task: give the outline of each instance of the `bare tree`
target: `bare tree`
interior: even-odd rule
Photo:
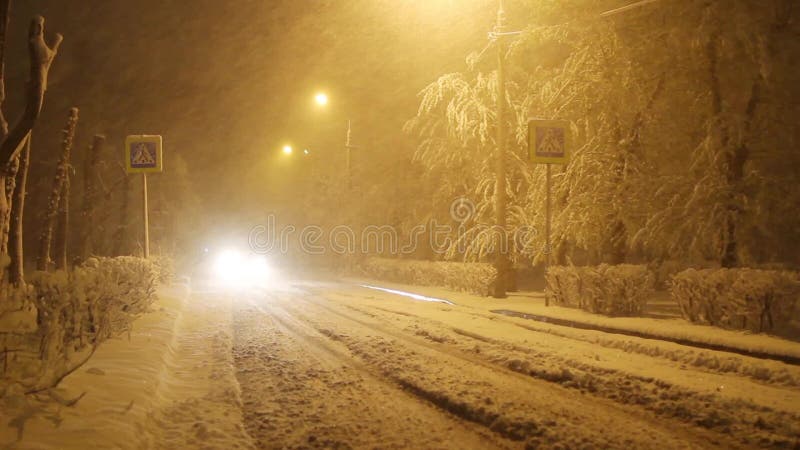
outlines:
[[[31,136],[28,137],[25,148],[18,158],[19,162],[12,204],[10,223],[9,246],[10,265],[9,268],[9,281],[18,287],[25,284],[24,274],[23,230],[23,215],[26,192],[27,178],[30,160]]]
[[[2,111],[2,105],[5,99],[4,64],[5,44],[7,31],[9,22],[10,0],[0,0],[0,139],[5,140],[8,134],[8,124]],[[3,261],[2,254],[7,252],[5,241],[8,231],[8,223],[4,224],[0,218],[0,225],[3,225],[0,229],[0,268],[2,267]],[[10,176],[5,183],[7,197],[5,200],[8,204],[11,200],[10,196],[13,191],[13,185],[14,181]],[[9,169],[14,170],[13,164]],[[0,274],[0,281],[4,277]]]
[[[8,124],[5,118],[1,107],[5,100],[4,64],[5,46],[7,32],[9,20],[10,0],[0,0],[0,139],[5,140],[8,134]]]
[[[30,72],[26,92],[26,107],[20,119],[5,137],[0,148],[0,230],[4,230],[0,238],[0,259],[8,254],[8,235],[5,230],[9,229],[11,210],[7,186],[9,179],[16,178],[17,161],[22,145],[30,133],[39,117],[41,110],[47,85],[47,78],[50,67],[62,40],[62,36],[58,33],[50,46],[46,44],[44,38],[44,18],[37,16],[31,20],[28,36],[28,44],[30,64]],[[4,32],[8,19],[8,0],[0,4],[0,20]],[[0,39],[4,44],[6,35],[2,34]]]
[[[117,256],[127,253],[130,249],[128,242],[129,242],[127,235],[129,221],[130,219],[130,192],[131,188],[130,183],[130,177],[126,174],[123,179],[122,194],[122,204],[120,210],[119,222],[116,229],[113,234],[113,244],[112,255]]]
[[[96,203],[98,199],[98,189],[97,182],[99,174],[98,169],[101,154],[105,140],[105,136],[95,134],[86,154],[83,166],[83,181],[84,189],[81,216],[83,226],[81,227],[79,248],[80,254],[80,259],[85,260],[91,255],[94,250],[93,229],[92,225],[95,218]]]
[[[70,185],[70,175],[68,170],[62,186],[61,198],[54,240],[54,260],[56,270],[67,270],[68,266],[68,253],[69,227],[69,207]]]
[[[73,106],[70,111],[67,123],[65,127],[62,131],[63,136],[62,143],[62,155],[57,167],[47,209],[44,218],[44,227],[40,236],[40,247],[37,262],[37,269],[41,271],[47,271],[51,262],[50,252],[54,229],[58,218],[59,207],[63,190],[65,185],[68,181],[70,158],[71,151],[74,135],[78,120],[78,109]]]

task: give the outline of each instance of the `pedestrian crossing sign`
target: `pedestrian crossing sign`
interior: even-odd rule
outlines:
[[[569,122],[560,120],[548,120],[530,119],[528,125],[528,144],[529,158],[533,163],[542,164],[567,164],[569,154]]]
[[[162,137],[159,135],[130,135],[126,137],[125,144],[126,172],[131,173],[138,173],[161,172],[163,168],[162,151]]]

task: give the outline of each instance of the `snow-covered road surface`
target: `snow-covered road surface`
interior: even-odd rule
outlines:
[[[570,330],[554,333],[516,326],[514,321],[472,307],[419,301],[349,284],[304,282],[285,289],[237,295],[233,305],[233,357],[241,392],[246,429],[259,448],[738,448],[771,447],[794,448],[800,438],[800,368],[771,362],[770,373],[786,373],[785,377],[761,377],[746,370],[733,371],[685,364],[666,357],[680,345],[620,336],[605,336],[595,342],[586,339],[587,332]],[[734,356],[743,365],[761,363],[745,357]]]

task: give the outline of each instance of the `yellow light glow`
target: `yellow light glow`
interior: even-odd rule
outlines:
[[[329,100],[327,94],[323,93],[320,92],[315,95],[315,102],[320,106],[325,106],[328,104]]]
[[[284,154],[289,155],[291,155],[293,152],[293,148],[289,145],[285,145],[282,150]]]
[[[261,255],[248,254],[232,249],[227,249],[217,255],[214,268],[217,284],[223,287],[240,289],[260,286],[265,287],[274,280],[274,275],[265,257]]]

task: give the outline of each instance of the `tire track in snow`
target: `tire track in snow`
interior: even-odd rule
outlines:
[[[371,368],[352,357],[346,347],[293,317],[271,300],[263,303],[253,303],[237,312],[238,355],[237,359],[249,430],[263,448],[449,448],[509,448],[510,444],[481,429],[451,418],[375,374]]]
[[[617,349],[646,356],[664,359],[694,367],[699,370],[725,375],[731,374],[746,377],[756,382],[800,388],[800,372],[796,367],[770,358],[762,359],[748,355],[744,352],[709,351],[698,347],[684,345],[668,340],[630,336],[588,328],[583,329],[561,326],[553,322],[542,321],[541,325],[534,323],[521,323],[513,317],[491,314],[464,309],[459,312],[484,319],[503,322],[515,327],[536,333],[546,334],[579,342],[585,342],[611,349]],[[414,317],[424,321],[429,319],[404,312],[375,306],[370,307],[397,315]],[[666,350],[658,344],[674,344],[674,349]],[[368,315],[363,309],[353,308]]]
[[[582,447],[620,438],[619,445],[626,439],[638,441],[638,446],[649,447],[643,442],[654,442],[649,438],[639,441],[643,435],[659,435],[659,447],[663,448],[663,442],[682,442],[679,447],[701,442],[710,445],[716,440],[726,440],[723,436],[711,435],[701,430],[684,431],[683,424],[664,423],[635,411],[631,413],[613,402],[602,399],[587,399],[565,391],[558,391],[555,399],[552,394],[552,385],[490,362],[430,343],[425,340],[355,318],[309,296],[304,296],[300,303],[296,298],[291,305],[283,305],[295,316],[319,329],[331,329],[345,321],[368,333],[365,340],[344,334],[338,337],[355,354],[367,363],[381,368],[384,374],[417,395],[466,419],[478,422],[495,432],[513,439],[527,440],[538,446],[565,445]],[[471,373],[485,385],[478,390],[484,393],[472,399],[463,396],[464,392],[450,392],[436,380],[435,369],[431,378],[424,368],[430,363],[433,367],[456,366],[462,371]],[[632,437],[608,436],[606,428],[596,425],[605,421],[595,416],[580,429],[574,429],[573,424],[587,419],[584,409],[592,410],[589,417],[598,412],[633,425]],[[538,401],[520,401],[519,394],[497,389],[498,385],[513,385],[522,390],[538,392],[530,397],[544,396],[560,406]],[[521,410],[515,403],[528,404],[528,408],[549,410],[551,414],[530,415]],[[565,411],[561,407],[564,401],[574,407]],[[515,406],[510,414],[501,406]],[[313,314],[314,309],[322,309],[325,314]],[[725,442],[726,447],[737,447],[731,442]],[[556,416],[563,420],[552,420]]]
[[[668,419],[675,428],[690,426],[693,432],[710,440],[729,441],[731,435],[740,437],[738,445],[780,448],[792,448],[800,441],[799,416],[758,405],[739,399],[731,400],[685,388],[651,377],[644,377],[592,365],[578,360],[562,357],[558,353],[541,351],[504,342],[474,333],[440,324],[445,330],[480,342],[483,350],[477,353],[466,344],[455,346],[456,340],[445,335],[419,330],[414,333],[430,340],[424,345],[449,355],[503,368],[534,379],[546,381],[602,399],[611,401],[628,411],[639,409],[636,413],[650,416],[653,424]],[[353,305],[342,303],[342,307],[389,325],[385,318]],[[360,323],[396,336],[415,339],[400,331],[393,331],[361,319],[350,317]],[[338,303],[326,301],[322,298],[325,304],[320,306],[340,315],[349,315],[331,308]],[[431,320],[401,311],[398,315],[424,321]],[[393,313],[398,313],[385,308],[375,307]]]
[[[798,416],[740,400],[729,400],[677,386],[652,377],[644,377],[595,366],[580,361],[562,357],[555,353],[543,352],[500,341],[438,323],[448,331],[481,342],[486,349],[478,354],[466,348],[443,344],[454,344],[455,340],[442,335],[440,330],[438,336],[422,329],[415,332],[431,341],[424,344],[433,349],[449,355],[496,366],[536,379],[550,382],[590,394],[595,397],[612,401],[627,410],[638,409],[641,414],[652,415],[652,421],[670,420],[675,428],[689,426],[710,441],[725,440],[731,435],[740,437],[739,445],[753,445],[782,448],[791,447],[798,441]],[[414,344],[420,344],[419,340],[400,331],[394,331],[351,316],[334,308],[343,307],[389,325],[385,318],[352,305],[326,302],[319,307],[396,337],[414,340]],[[402,316],[430,322],[427,318],[370,305],[370,309],[374,308]]]

